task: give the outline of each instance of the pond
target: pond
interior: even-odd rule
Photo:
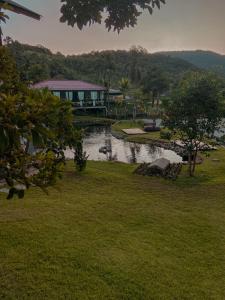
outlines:
[[[159,158],[166,158],[173,162],[182,162],[182,158],[172,151],[150,145],[128,142],[117,138],[112,135],[110,127],[98,126],[99,127],[93,126],[87,129],[83,144],[84,150],[89,155],[88,159],[96,161],[117,161],[127,163],[141,163],[145,162],[149,163]],[[66,157],[69,159],[73,159],[73,152],[68,150],[66,153]]]

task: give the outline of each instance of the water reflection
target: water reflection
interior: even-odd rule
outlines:
[[[128,163],[136,163],[151,162],[159,158],[163,157],[168,159],[172,162],[180,162],[183,160],[175,152],[161,148],[150,145],[126,142],[123,140],[118,139],[112,136],[110,127],[89,127],[86,132],[86,136],[84,140],[84,151],[86,151],[89,156],[89,160],[104,161],[118,161]],[[70,151],[66,151],[66,158],[73,158],[73,153]]]

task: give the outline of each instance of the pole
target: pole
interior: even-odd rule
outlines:
[[[3,33],[1,27],[1,20],[0,23],[0,47],[3,45],[2,38]],[[1,6],[0,8],[0,16],[1,14]]]

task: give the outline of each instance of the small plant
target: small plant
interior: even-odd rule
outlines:
[[[169,140],[169,142],[172,138],[173,134],[171,131],[167,130],[161,130],[160,133],[160,138],[162,139]]]
[[[76,167],[77,171],[81,172],[85,170],[86,168],[88,156],[83,150],[83,145],[81,140],[80,142],[78,142],[75,148],[74,162],[75,162]]]

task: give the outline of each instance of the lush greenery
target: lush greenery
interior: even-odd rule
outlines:
[[[7,39],[8,46],[11,50],[16,60],[17,64],[22,80],[35,82],[47,79],[72,79],[85,80],[101,84],[106,83],[110,81],[111,87],[118,88],[120,87],[121,78],[127,78],[130,82],[130,87],[140,87],[142,79],[145,77],[150,69],[155,68],[162,70],[168,76],[168,80],[172,82],[176,82],[188,71],[195,71],[196,67],[180,59],[172,58],[157,54],[150,54],[141,47],[134,47],[129,51],[112,51],[92,52],[88,54],[79,55],[65,56],[59,53],[54,54],[49,50],[41,46],[32,46],[20,44],[19,42],[13,42],[9,39]]]
[[[86,156],[82,156],[81,142],[82,134],[74,129],[72,107],[70,102],[62,101],[57,97],[53,96],[49,91],[43,91],[31,90],[19,81],[15,64],[7,48],[0,46],[0,64],[2,72],[0,74],[0,179],[1,185],[5,186],[9,188],[9,193],[8,198],[12,198],[16,193],[21,199],[24,195],[24,190],[33,185],[44,188],[55,183],[56,179],[61,175],[61,169],[65,161],[64,150],[68,147],[76,149],[76,153],[75,160],[80,167]]]
[[[167,127],[178,136],[183,143],[188,156],[189,166],[189,172],[190,176],[193,176],[195,171],[196,161],[198,153],[202,148],[202,142],[206,142],[206,140],[213,137],[215,131],[220,128],[224,110],[224,103],[225,101],[223,92],[224,84],[215,76],[210,74],[196,73],[190,73],[182,80],[172,94],[172,96],[165,103],[165,111],[164,122]]]
[[[0,195],[0,217],[1,221],[0,250],[0,299],[123,299],[127,300],[162,299],[225,299],[224,279],[225,275],[225,204],[224,200],[225,186],[225,151],[221,150],[213,153],[197,171],[197,177],[187,178],[185,169],[179,180],[175,182],[143,177],[131,174],[136,166],[117,163],[89,162],[86,173],[74,175],[73,163],[67,166],[63,180],[59,182],[57,190],[51,189],[48,197],[36,188],[29,190],[23,201],[6,201],[4,195]],[[220,159],[217,163],[212,159]]]
[[[67,22],[68,25],[74,27],[75,23],[80,30],[87,25],[91,25],[95,23],[101,24],[104,17],[105,21],[105,25],[108,31],[112,29],[119,32],[126,27],[134,27],[137,23],[137,19],[141,14],[143,10],[148,10],[151,15],[155,7],[158,7],[160,9],[161,4],[165,4],[165,0],[142,0],[122,1],[108,0],[90,1],[82,0],[78,1],[74,0],[61,0],[63,3],[61,10],[62,15],[61,22]]]

